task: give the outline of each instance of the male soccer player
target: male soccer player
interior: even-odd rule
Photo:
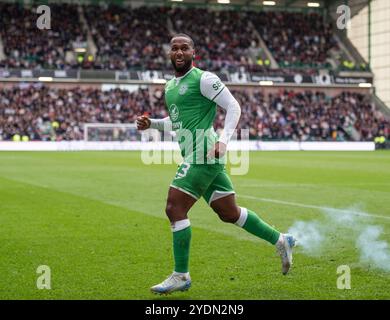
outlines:
[[[170,41],[170,58],[175,71],[175,77],[165,84],[165,100],[169,113],[169,117],[162,119],[150,119],[144,115],[137,118],[137,128],[142,131],[152,127],[161,130],[175,130],[184,161],[179,167],[168,192],[166,207],[166,213],[170,221],[173,234],[173,249],[175,266],[174,271],[165,281],[152,287],[151,291],[155,293],[166,294],[176,291],[187,291],[191,285],[191,279],[189,273],[189,258],[191,234],[191,226],[187,214],[190,209],[199,198],[203,197],[223,222],[233,223],[250,233],[275,245],[281,257],[283,274],[287,274],[292,263],[292,249],[296,242],[292,235],[282,234],[263,221],[255,212],[237,205],[233,186],[225,168],[224,162],[227,145],[238,123],[241,113],[239,104],[227,88],[216,75],[193,67],[193,60],[195,56],[194,42],[187,34],[177,34]],[[213,126],[217,105],[226,110],[224,129],[219,137],[214,130]]]

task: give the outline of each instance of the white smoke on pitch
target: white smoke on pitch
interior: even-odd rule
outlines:
[[[383,228],[379,226],[367,226],[359,236],[356,243],[361,253],[361,261],[368,263],[371,263],[375,266],[386,271],[390,271],[390,257],[387,242],[379,239],[383,232]]]
[[[386,271],[390,271],[390,254],[388,242],[379,239],[383,233],[383,227],[376,225],[367,224],[370,218],[369,214],[362,211],[360,207],[355,206],[344,210],[340,209],[329,208],[323,209],[324,219],[318,219],[310,221],[297,221],[289,228],[288,232],[292,234],[297,238],[297,242],[303,253],[312,256],[318,256],[326,250],[336,249],[339,242],[348,242],[352,240],[359,252],[360,257],[360,262],[369,264],[374,267]]]
[[[316,221],[312,222],[297,221],[289,230],[288,233],[292,234],[298,239],[298,243],[302,250],[308,254],[314,256],[320,255],[320,249],[322,245],[323,241],[325,241],[325,233],[322,229],[320,224]]]

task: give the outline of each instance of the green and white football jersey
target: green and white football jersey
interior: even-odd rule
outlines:
[[[213,100],[224,90],[225,86],[216,75],[193,67],[184,76],[172,79],[165,84],[165,100],[169,113],[172,124],[172,129],[175,131],[184,161],[184,162],[200,164],[211,163],[207,158],[207,153],[218,140],[218,136],[213,128],[213,124],[216,114],[217,105]],[[222,158],[216,159],[214,163],[222,163],[226,159]]]

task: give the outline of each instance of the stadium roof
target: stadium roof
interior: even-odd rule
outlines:
[[[169,4],[186,5],[201,5],[212,6],[216,5],[223,6],[235,6],[239,7],[246,6],[253,8],[257,7],[261,8],[278,9],[305,9],[303,8],[312,9],[329,9],[331,12],[336,11],[337,5],[350,5],[352,17],[356,14],[368,4],[370,0],[267,0],[190,0],[104,0],[106,1],[98,0],[47,0],[48,3],[63,2],[69,2],[87,4],[99,4],[106,3],[130,5],[165,5]],[[30,4],[38,2],[36,0],[29,0]],[[8,2],[11,0],[0,0],[0,2]]]
[[[189,4],[197,4],[212,5],[216,4],[225,5],[257,6],[282,7],[293,8],[291,7],[300,8],[315,7],[324,8],[328,8],[335,5],[346,4],[352,7],[358,7],[367,5],[369,0],[273,0],[269,1],[261,0],[130,0],[126,0],[122,2],[142,3],[146,4],[155,3],[161,3],[168,4],[166,3]],[[117,0],[113,2],[119,2]]]
[[[300,0],[274,0],[270,1],[258,0],[130,0],[130,2],[147,3],[155,2],[156,3],[161,3],[168,4],[166,3],[189,4],[197,4],[212,5],[216,4],[225,5],[237,5],[244,6],[248,5],[255,6],[262,6],[293,7],[307,7],[309,2],[313,4],[314,7],[316,3],[320,7],[325,7],[327,0],[306,0],[308,1]]]
[[[268,0],[270,1],[262,0],[126,0],[122,2],[128,3],[149,4],[153,3],[158,4],[170,4],[193,5],[198,5],[243,6],[264,8],[268,8],[272,10],[272,8],[279,9],[316,9],[326,9],[331,12],[336,12],[338,5],[346,5],[350,6],[352,16],[356,15],[360,10],[367,6],[370,0]],[[121,0],[114,0],[117,2]]]

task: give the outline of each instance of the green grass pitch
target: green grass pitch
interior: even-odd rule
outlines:
[[[190,263],[190,268],[193,285],[190,291],[162,297],[151,294],[148,288],[164,279],[172,270],[171,230],[164,212],[167,190],[176,169],[176,165],[143,165],[139,152],[71,152],[67,153],[35,152],[2,152],[0,159],[0,299],[390,299],[390,273],[375,268],[372,264],[359,262],[359,253],[353,241],[342,227],[329,239],[330,243],[320,255],[309,256],[298,247],[295,252],[293,267],[290,274],[283,276],[280,271],[280,260],[273,247],[235,226],[222,223],[202,199],[191,209],[190,216],[193,229]],[[285,231],[296,221],[322,220],[321,210],[310,206],[342,208],[358,205],[374,216],[368,223],[384,227],[381,239],[390,243],[390,152],[257,152],[250,155],[250,171],[246,176],[232,176],[239,205],[250,208],[281,231]],[[39,265],[48,265],[51,270],[51,290],[38,290],[35,284],[39,275],[35,272]],[[351,290],[336,289],[337,269],[341,265],[349,265],[351,269]]]

